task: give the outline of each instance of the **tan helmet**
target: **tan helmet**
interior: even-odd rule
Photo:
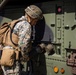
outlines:
[[[43,17],[41,9],[35,5],[31,5],[29,6],[25,9],[25,12],[32,18],[42,19]]]

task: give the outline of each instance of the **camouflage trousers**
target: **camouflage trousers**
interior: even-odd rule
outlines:
[[[18,61],[16,61],[16,63],[11,67],[9,67],[1,66],[3,71],[4,75],[20,75],[20,65]]]

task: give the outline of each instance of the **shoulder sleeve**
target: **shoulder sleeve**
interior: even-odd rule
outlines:
[[[31,38],[31,26],[28,22],[24,21],[18,23],[17,24],[14,29],[14,33],[18,35],[19,37],[19,39],[18,44],[22,51],[24,51],[28,48],[26,47],[29,47],[29,43]]]

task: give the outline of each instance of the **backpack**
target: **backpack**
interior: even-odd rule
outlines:
[[[28,58],[27,54],[24,56],[26,60],[23,60],[23,58],[21,59],[22,55],[20,56],[21,51],[19,47],[18,46],[18,41],[19,39],[17,35],[13,33],[13,28],[15,27],[16,23],[20,22],[18,21],[23,21],[21,20],[14,20],[8,23],[4,23],[0,28],[0,43],[3,47],[4,46],[2,50],[1,61],[0,59],[0,64],[4,66],[13,66],[15,61],[15,60],[19,60],[20,59],[23,61],[28,61],[29,60],[29,56]],[[29,53],[31,48],[31,41],[28,49],[27,47],[27,49],[26,53]],[[10,46],[14,47],[10,49],[9,46]]]
[[[21,20],[13,20],[13,21],[6,23],[6,22],[1,25],[0,28],[0,44],[4,46],[9,45],[15,47],[18,45],[18,36],[17,35],[13,33],[13,28],[15,27],[16,23],[17,23]]]
[[[2,53],[0,57],[0,65],[7,66],[13,66],[16,59],[17,61],[19,59],[19,55],[20,49],[18,47],[18,36],[17,35],[13,33],[13,29],[16,24],[17,23],[21,20],[13,20],[13,21],[6,23],[2,24],[0,28],[0,43],[3,47],[4,46],[1,51],[2,51]],[[8,47],[10,46],[14,47],[12,48]]]

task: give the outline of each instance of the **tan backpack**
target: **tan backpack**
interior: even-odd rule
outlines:
[[[11,32],[13,31],[14,26],[16,25],[17,22],[19,22],[20,20],[14,20],[8,23],[5,23],[0,27],[0,43],[1,45],[6,46],[6,47],[3,47],[3,49],[2,49],[3,51],[2,51],[2,55],[0,60],[0,65],[3,65],[3,66],[13,66],[15,60],[18,60],[19,59],[19,51],[21,50],[18,48],[18,36]],[[12,46],[13,48],[11,48],[9,46]],[[7,47],[8,46],[8,47]]]
[[[18,36],[13,33],[12,34],[13,29],[17,22],[22,21],[20,20],[14,20],[8,23],[3,23],[0,28],[0,44],[5,45],[3,46],[8,45],[15,47],[18,45]]]
[[[0,28],[0,44],[1,44],[6,47],[3,47],[2,51],[3,49],[2,54],[0,64],[4,66],[13,66],[14,65],[14,61],[19,59],[20,48],[19,50],[18,45],[18,40],[19,40],[17,35],[12,32],[14,27],[16,24],[17,23],[22,20],[13,20],[13,21],[8,23],[4,23]],[[30,45],[27,51],[25,52],[28,53],[30,51],[31,47],[31,42]],[[27,62],[29,59],[29,58],[26,54],[25,57]],[[10,49],[9,45],[10,46],[14,47]],[[8,46],[8,47],[7,48],[7,46]]]

